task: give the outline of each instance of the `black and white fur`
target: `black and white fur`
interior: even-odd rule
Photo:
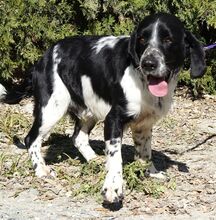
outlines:
[[[6,96],[7,92],[6,88],[1,84],[0,85],[0,100],[4,100],[5,96]]]
[[[173,15],[161,13],[146,17],[138,26],[130,36],[80,36],[67,38],[58,42],[49,49],[34,67],[32,74],[32,80],[35,102],[34,114],[35,118],[33,125],[25,140],[37,176],[42,177],[56,174],[45,163],[40,152],[42,142],[56,123],[68,112],[75,121],[75,126],[72,141],[87,161],[94,160],[97,156],[89,144],[89,134],[98,120],[104,120],[104,135],[106,146],[106,167],[107,173],[102,190],[104,201],[111,203],[122,201],[123,196],[122,158],[121,151],[123,131],[129,125],[132,131],[135,147],[135,158],[145,162],[152,159],[151,146],[152,128],[156,121],[166,115],[170,107],[177,80],[178,72],[183,65],[187,49],[190,53],[192,77],[201,77],[204,73],[205,66],[204,55],[201,45],[191,33],[185,30],[181,22]],[[153,96],[148,89],[149,77],[163,78],[167,81],[169,90],[167,95],[163,97]],[[153,164],[150,170],[150,176],[164,177],[162,173],[158,173]],[[0,89],[5,93],[4,89]]]

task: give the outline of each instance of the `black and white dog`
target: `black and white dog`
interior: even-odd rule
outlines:
[[[34,67],[32,74],[32,83],[35,101],[34,115],[35,119],[32,127],[25,140],[37,177],[56,175],[45,163],[39,151],[44,138],[65,113],[69,113],[76,122],[72,138],[74,144],[87,161],[94,160],[97,156],[89,144],[89,134],[98,120],[104,120],[104,134],[107,160],[106,165],[107,173],[102,191],[104,201],[111,203],[120,202],[123,198],[123,186],[121,146],[123,131],[126,126],[131,126],[135,147],[135,158],[145,162],[151,160],[151,144],[152,128],[156,121],[165,115],[169,110],[176,85],[178,73],[184,62],[187,49],[190,53],[191,67],[191,78],[200,77],[204,74],[205,68],[204,53],[201,45],[191,33],[185,30],[182,23],[175,16],[163,13],[147,16],[138,26],[130,36],[83,36],[67,38],[58,42],[50,48]],[[152,164],[150,171],[150,176],[163,177]],[[7,102],[7,94],[4,101]]]

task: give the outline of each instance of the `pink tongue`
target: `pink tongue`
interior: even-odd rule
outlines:
[[[157,97],[162,97],[167,95],[168,91],[168,85],[166,81],[161,78],[158,78],[150,77],[148,88],[152,95],[156,96]]]

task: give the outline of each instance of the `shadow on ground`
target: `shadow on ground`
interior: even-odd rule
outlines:
[[[43,143],[43,146],[49,146],[45,158],[46,164],[52,164],[59,163],[65,160],[69,157],[73,159],[77,159],[81,161],[81,163],[85,163],[85,160],[76,147],[73,146],[71,137],[67,135],[57,134],[59,133],[53,133],[46,142]],[[173,160],[162,152],[153,150],[152,155],[153,153],[153,161],[157,170],[162,171],[166,171],[169,167],[173,166],[177,166],[180,172],[189,172],[187,165],[184,163],[179,161]],[[122,155],[124,164],[130,163],[134,161],[134,147],[131,145],[123,144],[122,149]],[[100,140],[90,140],[90,144],[94,151],[99,155],[104,155],[104,151],[105,147],[104,141]],[[19,139],[15,135],[14,139],[14,143],[18,148],[22,149],[26,149],[25,145],[21,143]],[[206,139],[212,138],[213,136]]]
[[[73,159],[77,159],[81,161],[81,163],[85,163],[85,160],[79,152],[76,147],[73,146],[71,137],[67,135],[57,134],[58,133],[53,133],[50,137],[48,141],[43,144],[46,145],[50,145],[47,151],[45,158],[47,164],[53,164],[61,162],[68,159],[68,157],[72,158]],[[153,161],[157,170],[162,171],[166,171],[169,167],[173,166],[177,166],[179,171],[182,172],[189,172],[188,169],[187,165],[184,163],[179,161],[173,160],[169,157],[163,153],[158,151],[153,150]],[[122,152],[123,162],[125,164],[130,163],[134,161],[134,147],[131,145],[123,144],[122,148]],[[105,145],[103,141],[99,140],[90,140],[90,144],[94,151],[99,155],[104,155],[104,153]]]

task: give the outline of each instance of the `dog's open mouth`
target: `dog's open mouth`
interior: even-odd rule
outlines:
[[[148,81],[148,88],[150,92],[153,96],[159,97],[163,97],[167,95],[168,93],[168,83],[166,78],[162,77],[158,78],[160,77],[156,77],[154,76],[150,75],[147,77]]]

